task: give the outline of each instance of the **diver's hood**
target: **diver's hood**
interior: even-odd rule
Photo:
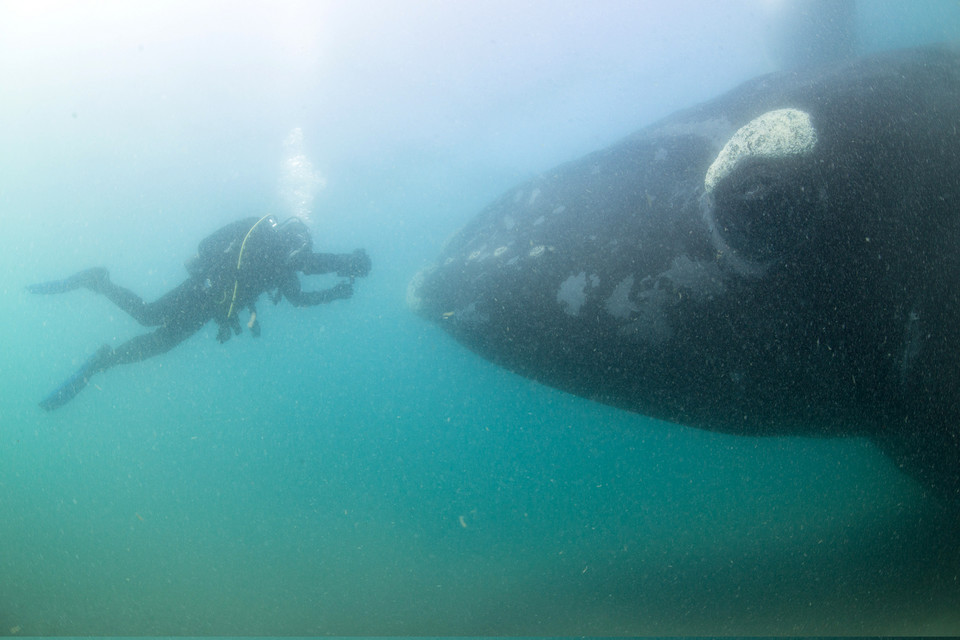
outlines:
[[[281,241],[287,250],[288,259],[291,259],[302,252],[312,250],[312,239],[307,225],[299,218],[292,217],[277,225],[276,230]]]

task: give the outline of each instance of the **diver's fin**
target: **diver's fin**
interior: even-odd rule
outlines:
[[[36,294],[55,294],[69,292],[81,287],[85,287],[95,290],[103,283],[109,281],[109,275],[107,269],[100,267],[95,267],[80,272],[65,279],[32,284],[25,287],[28,292]]]
[[[104,345],[92,356],[68,379],[39,403],[40,407],[47,411],[51,411],[61,407],[74,398],[88,383],[93,374],[101,370],[102,363],[106,356],[114,350],[108,345]]]
[[[26,285],[25,289],[30,293],[39,294],[51,294],[64,293],[76,289],[79,285],[70,282],[70,279],[66,279]]]
[[[47,411],[51,411],[61,407],[72,399],[87,385],[89,378],[86,371],[80,370],[45,398],[39,402],[39,406]]]

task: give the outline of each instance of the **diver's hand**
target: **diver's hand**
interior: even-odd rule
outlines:
[[[369,273],[372,265],[369,257],[364,249],[357,249],[350,255],[344,256],[341,268],[337,270],[337,275],[341,277],[366,277]]]
[[[222,344],[229,340],[231,336],[231,331],[239,335],[242,331],[238,320],[237,320],[235,316],[221,323],[220,322],[217,336],[218,342]]]
[[[351,298],[354,292],[352,281],[347,281],[339,284],[329,290],[330,296],[330,300],[345,299]]]

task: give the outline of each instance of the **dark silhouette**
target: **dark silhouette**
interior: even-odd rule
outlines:
[[[249,311],[248,327],[256,338],[260,333],[255,304],[261,294],[268,293],[276,305],[283,297],[296,306],[311,306],[352,297],[354,277],[366,277],[372,263],[362,248],[350,254],[313,253],[309,230],[301,220],[292,218],[279,225],[271,216],[239,220],[218,230],[200,243],[197,253],[186,265],[190,277],[154,302],[146,303],[135,293],[110,281],[106,268],[90,268],[63,280],[30,285],[26,290],[39,294],[65,293],[82,287],[103,295],[145,327],[159,327],[153,332],[138,336],[115,348],[105,344],[80,367],[78,371],[39,404],[43,409],[52,410],[63,406],[83,389],[93,375],[117,365],[135,362],[166,352],[213,320],[219,324],[218,340],[222,343],[242,331],[238,315],[243,308]],[[324,291],[302,291],[297,271],[307,275],[333,273],[350,279]]]

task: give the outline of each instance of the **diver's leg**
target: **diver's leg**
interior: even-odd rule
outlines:
[[[80,272],[63,280],[34,284],[27,287],[28,292],[43,294],[63,293],[83,287],[105,297],[143,326],[158,326],[176,320],[176,316],[184,309],[202,303],[203,291],[193,279],[189,279],[154,302],[146,303],[135,292],[111,282],[108,271],[104,268],[92,268]]]
[[[150,306],[145,303],[142,298],[130,290],[115,284],[109,278],[105,278],[94,286],[88,286],[89,289],[104,296],[142,325],[147,326],[155,326],[160,324],[157,314],[151,310]]]
[[[206,323],[207,319],[200,315],[180,314],[181,322],[165,325],[150,333],[138,336],[124,343],[115,349],[107,345],[103,346],[92,356],[64,383],[40,402],[40,406],[48,411],[59,408],[71,400],[86,386],[93,375],[117,365],[137,362],[168,351],[197,331]]]
[[[126,342],[114,349],[105,366],[101,370],[117,365],[138,362],[166,352],[173,348],[198,330],[203,324],[193,327],[176,327],[164,326],[150,333],[138,336]]]
[[[153,302],[144,303],[142,299],[131,291],[107,281],[94,291],[102,294],[127,313],[143,326],[158,326],[181,327],[201,319],[200,325],[189,333],[196,332],[211,316],[209,294],[196,279],[191,278],[185,281]]]
[[[107,269],[100,267],[84,270],[62,280],[52,281],[30,285],[26,287],[27,291],[38,294],[55,294],[69,292],[82,287],[103,295],[142,324],[149,326],[155,326],[159,323],[141,298],[130,290],[115,284],[110,279]]]

